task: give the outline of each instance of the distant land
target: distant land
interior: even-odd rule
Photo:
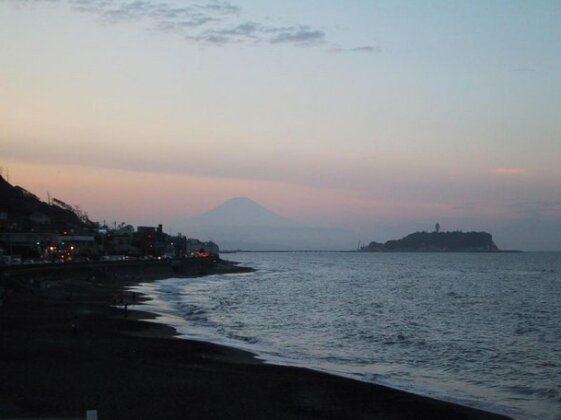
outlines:
[[[201,238],[210,239],[220,244],[222,250],[276,251],[313,250],[350,250],[356,248],[356,233],[340,228],[307,225],[279,215],[251,199],[246,197],[237,197],[228,200],[203,214],[176,222],[179,230]]]
[[[484,232],[463,232],[459,231],[447,232],[433,231],[435,232],[416,232],[408,235],[401,239],[395,240],[390,240],[384,243],[371,242],[366,246],[360,248],[359,251],[368,252],[500,252],[493,240],[491,234]]]

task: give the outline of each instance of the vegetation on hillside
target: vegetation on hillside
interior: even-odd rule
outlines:
[[[463,232],[459,231],[447,232],[435,232],[417,232],[410,234],[399,240],[390,240],[383,244],[375,242],[371,242],[368,246],[362,247],[360,251],[381,252],[497,252],[498,248],[493,241],[491,234],[484,232]]]
[[[90,220],[85,212],[81,211],[78,207],[69,205],[60,200],[54,198],[48,203],[42,201],[35,195],[19,186],[13,186],[0,175],[0,212],[5,220],[1,221],[4,225],[2,230],[7,231],[36,232],[75,232],[90,231],[96,224]]]

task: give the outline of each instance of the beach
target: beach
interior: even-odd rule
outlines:
[[[502,416],[381,386],[300,368],[270,365],[261,362],[248,352],[208,343],[175,338],[173,328],[150,321],[155,316],[142,310],[142,296],[127,291],[131,285],[174,275],[190,276],[244,270],[236,265],[225,263],[172,273],[166,263],[148,263],[140,265],[107,265],[102,268],[78,267],[74,269],[5,271],[1,274],[2,302],[0,309],[0,418],[51,417],[84,417],[86,410],[97,410],[99,419],[265,418],[336,419],[378,418],[383,419],[498,419]]]

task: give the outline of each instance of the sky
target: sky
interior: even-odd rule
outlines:
[[[172,234],[184,219],[206,211],[233,197],[247,196],[278,213],[303,223],[352,229],[363,242],[388,240],[416,230],[431,230],[437,221],[444,230],[488,230],[501,248],[533,250],[561,250],[561,18],[560,1],[466,1],[192,0],[0,0],[0,168],[16,183],[45,199],[48,194],[85,209],[92,219],[152,225],[160,223]]]

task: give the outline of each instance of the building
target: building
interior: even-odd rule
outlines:
[[[162,224],[159,224],[157,228],[148,226],[138,226],[133,244],[139,248],[143,255],[160,256],[163,254],[167,247],[167,239],[168,235],[164,233]]]

